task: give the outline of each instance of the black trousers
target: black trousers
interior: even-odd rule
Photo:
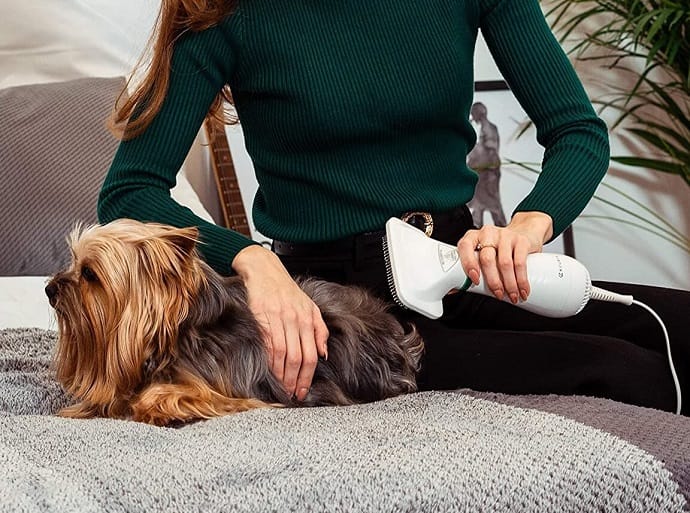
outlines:
[[[563,319],[546,318],[489,297],[468,293],[457,293],[444,299],[444,315],[436,321],[396,306],[393,311],[401,321],[414,323],[424,339],[426,347],[418,380],[420,390],[436,390],[464,388],[513,394],[574,394],[608,398],[632,404],[671,411],[675,411],[676,397],[661,327],[650,313],[636,305],[629,306],[592,301],[576,316]],[[380,239],[376,237],[354,238],[353,248],[332,255],[322,254],[278,255],[292,275],[309,275],[340,283],[364,286],[380,297],[390,300]],[[683,413],[690,414],[690,292],[649,286],[604,282],[596,282],[596,286],[633,297],[651,307],[663,319],[670,336],[674,361],[684,398]],[[472,227],[469,211],[459,209],[456,221],[434,229],[433,238],[454,245],[466,230]]]

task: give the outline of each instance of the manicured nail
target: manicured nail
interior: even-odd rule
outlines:
[[[478,285],[479,283],[479,273],[475,270],[473,269],[469,271],[469,276],[474,285]]]
[[[517,304],[518,300],[518,294],[516,293],[511,293],[510,295],[510,299],[511,303],[516,304]]]
[[[523,301],[526,301],[528,297],[528,296],[527,292],[523,289],[520,290],[520,295]]]
[[[493,290],[494,295],[500,300],[502,300],[504,296],[503,291],[502,289],[498,288]]]

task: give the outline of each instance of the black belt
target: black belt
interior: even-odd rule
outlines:
[[[273,240],[272,247],[274,252],[280,256],[303,257],[322,257],[340,255],[355,254],[377,244],[381,248],[382,239],[385,234],[385,229],[376,231],[367,232],[335,240],[313,243],[308,243]],[[472,218],[468,208],[463,205],[452,210],[433,213],[419,211],[409,212],[399,217],[426,232],[431,237],[451,244],[455,244],[464,231],[472,227]]]

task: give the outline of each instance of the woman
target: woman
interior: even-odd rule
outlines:
[[[135,93],[117,112],[116,121],[129,124],[101,192],[98,215],[103,222],[122,217],[201,228],[204,258],[220,273],[236,273],[244,279],[253,312],[264,327],[274,373],[299,400],[307,394],[318,356],[326,356],[327,330],[316,307],[295,284],[290,275],[307,273],[340,282],[361,284],[388,298],[380,244],[381,231],[387,218],[417,211],[432,215],[435,238],[457,245],[465,271],[476,283],[481,274],[499,299],[524,300],[530,291],[525,269],[525,259],[566,228],[584,208],[606,171],[610,154],[606,126],[596,115],[572,67],[550,31],[536,0],[378,0],[371,2],[312,0],[164,0],[154,40],[151,65]],[[421,389],[465,387],[511,393],[575,393],[601,396],[671,410],[676,400],[659,328],[653,319],[617,305],[591,305],[574,319],[554,320],[532,315],[496,299],[459,294],[447,297],[446,315],[437,322],[402,311],[399,315],[416,323],[426,340],[427,351],[419,378]],[[510,87],[536,126],[539,140],[546,148],[541,174],[531,193],[519,204],[506,227],[485,226],[476,231],[465,204],[471,199],[477,177],[464,163],[476,137],[468,119],[473,92],[473,48],[480,29]],[[231,91],[260,186],[252,210],[257,229],[274,240],[274,253],[231,231],[205,223],[169,198],[175,176],[204,118]],[[603,284],[607,289],[625,290],[654,307],[670,327],[682,382],[686,383],[688,352],[677,302],[690,306],[689,293]]]

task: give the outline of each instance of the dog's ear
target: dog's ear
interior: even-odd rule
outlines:
[[[82,221],[77,221],[73,226],[66,238],[67,245],[72,252],[77,245],[79,240],[85,232],[95,229],[100,225],[95,224],[93,225],[85,225]]]
[[[185,228],[172,228],[168,229],[162,234],[162,238],[177,248],[182,255],[190,255],[194,250],[199,239],[199,230],[195,227],[189,227]]]

